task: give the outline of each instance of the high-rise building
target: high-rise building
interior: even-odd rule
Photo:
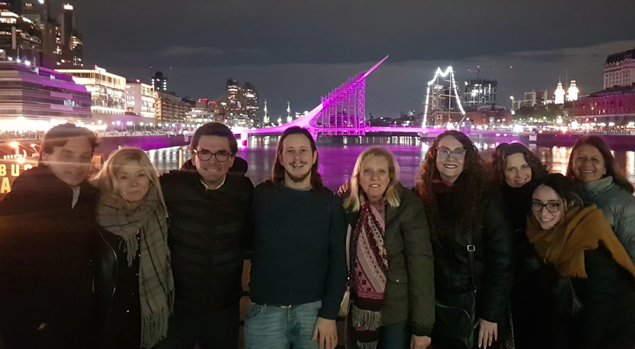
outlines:
[[[61,58],[58,62],[58,67],[65,68],[70,68],[83,67],[83,43],[81,34],[77,31],[76,27],[74,11],[74,7],[69,4],[65,4],[59,20],[61,45]]]
[[[243,104],[246,110],[249,117],[253,120],[259,119],[258,113],[259,109],[258,100],[258,92],[253,84],[249,82],[245,82],[243,86],[242,92],[243,98]]]
[[[524,98],[521,102],[521,107],[530,107],[541,106],[545,104],[548,99],[548,91],[540,91],[532,90],[532,91],[524,93]]]
[[[10,11],[19,15],[23,14],[22,13],[22,0],[1,0],[0,3],[1,6],[9,11]]]
[[[244,127],[252,127],[260,123],[258,99],[258,92],[255,86],[248,81],[241,87],[238,81],[230,78],[226,82],[227,93],[216,101],[216,105],[215,110],[216,114],[223,118],[228,125]]]
[[[126,84],[126,114],[132,114],[147,118],[155,118],[155,96],[156,92],[152,89],[152,86],[142,83],[138,80],[129,80]]]
[[[609,55],[605,61],[604,70],[604,89],[607,89],[615,87],[628,87],[635,84],[635,48],[629,50]]]
[[[161,71],[157,71],[153,77],[151,79],[151,84],[152,88],[158,91],[168,92],[168,77],[164,76],[164,75]]]
[[[157,98],[155,102],[156,119],[160,122],[165,123],[176,123],[174,124],[185,122],[188,114],[190,113],[193,106],[186,100],[178,96],[174,93],[170,92],[157,91]]]
[[[9,6],[5,2],[0,2],[0,57],[2,60],[17,61],[22,62],[26,61],[34,65],[39,65],[41,59],[42,47],[42,34],[39,27],[34,24],[30,19],[21,16],[14,12],[9,10]]]
[[[81,85],[85,85],[87,89],[92,94],[92,109],[93,113],[122,115],[126,113],[126,78],[107,72],[105,69],[95,66],[94,69],[58,69],[57,71],[67,74],[72,75],[75,82]]]
[[[496,80],[476,79],[478,80],[468,80],[465,84],[466,86],[464,96],[464,104],[466,107],[475,106],[496,104],[497,102],[498,89]]]

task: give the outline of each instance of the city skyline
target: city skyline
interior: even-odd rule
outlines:
[[[610,9],[594,1],[566,1],[555,3],[543,0],[533,1],[531,8],[496,0],[486,4],[458,1],[448,4],[423,4],[413,1],[399,1],[388,4],[372,2],[359,6],[332,1],[301,5],[285,0],[277,0],[264,3],[246,0],[214,5],[192,0],[183,0],[176,12],[173,3],[161,0],[95,2],[86,0],[74,0],[79,29],[84,33],[86,59],[119,74],[149,82],[149,67],[169,73],[171,89],[183,96],[214,98],[223,93],[225,80],[229,77],[252,82],[260,88],[261,100],[268,99],[270,116],[286,115],[286,101],[291,100],[295,111],[309,110],[334,86],[389,53],[392,58],[368,80],[367,111],[377,116],[396,116],[402,111],[421,110],[426,85],[437,66],[453,65],[460,83],[476,77],[476,66],[481,65],[480,78],[499,80],[499,103],[508,106],[510,94],[520,100],[524,92],[535,90],[554,90],[560,75],[562,82],[576,80],[583,95],[602,89],[602,68],[607,55],[635,47],[635,36],[629,28],[629,14],[635,11],[635,3],[629,0],[613,0]],[[54,7],[65,2],[54,0]]]

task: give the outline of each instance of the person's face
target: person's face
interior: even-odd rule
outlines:
[[[52,153],[42,153],[42,159],[43,163],[48,166],[53,174],[59,179],[71,187],[77,186],[87,179],[93,154],[93,150],[89,140],[85,137],[70,137],[64,146],[58,147],[54,147]]]
[[[523,186],[527,183],[531,181],[532,177],[532,172],[531,168],[526,161],[524,155],[521,153],[516,153],[506,157],[504,173],[506,183],[513,188],[519,188]]]
[[[574,153],[572,161],[573,161],[572,169],[575,176],[579,181],[587,183],[599,180],[605,175],[607,171],[603,156],[597,148],[591,145],[586,144],[577,148]]]
[[[317,159],[317,153],[312,151],[310,142],[304,134],[291,134],[284,139],[281,153],[278,160],[285,170],[285,176],[296,183],[300,183],[304,181],[310,176],[312,167],[315,163]]]
[[[365,159],[362,163],[359,175],[359,182],[361,188],[371,202],[376,202],[383,198],[384,195],[390,182],[389,163],[385,157],[381,156],[374,156]]]
[[[542,229],[545,230],[550,230],[563,220],[565,208],[564,203],[561,198],[550,186],[541,185],[537,187],[532,195],[532,200],[531,207],[532,213]]]
[[[231,153],[230,144],[227,137],[205,135],[200,137],[197,147],[195,148],[196,153],[193,152],[192,157],[198,173],[202,178],[210,187],[220,185],[234,163],[235,155]],[[216,158],[225,158],[225,161],[220,161]]]
[[[439,172],[441,179],[447,182],[455,182],[463,171],[464,169],[466,150],[458,140],[452,136],[446,136],[439,141],[438,145],[436,161],[436,166]]]
[[[116,178],[119,188],[119,195],[125,200],[129,202],[137,202],[142,200],[146,195],[150,187],[150,181],[139,161],[131,161],[126,164],[116,171]]]

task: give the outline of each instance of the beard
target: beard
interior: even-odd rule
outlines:
[[[309,177],[311,173],[311,169],[308,170],[305,174],[298,176],[292,175],[289,171],[285,169],[285,173],[287,178],[291,179],[294,183],[301,183]]]

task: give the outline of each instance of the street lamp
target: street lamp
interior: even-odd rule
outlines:
[[[11,141],[9,144],[10,147],[15,149],[15,155],[19,155],[19,148],[20,144],[19,143],[15,141]]]

